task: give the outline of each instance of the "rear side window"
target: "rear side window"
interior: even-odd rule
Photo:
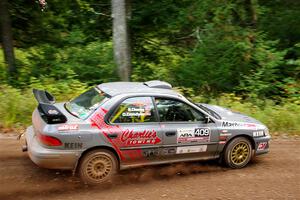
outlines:
[[[139,123],[150,122],[154,122],[156,121],[155,112],[153,104],[152,99],[151,97],[133,97],[127,99],[122,102],[112,115],[109,120],[112,123]]]
[[[66,109],[71,113],[76,116],[82,119],[84,119],[97,109],[101,103],[108,99],[108,96],[97,88],[91,88],[91,89],[83,93],[77,97],[70,101],[65,104]]]
[[[156,98],[155,101],[159,115],[160,119],[160,121],[165,122],[195,122],[199,121],[201,122],[205,121],[205,115],[199,111],[188,105],[180,101],[175,100],[171,99]]]

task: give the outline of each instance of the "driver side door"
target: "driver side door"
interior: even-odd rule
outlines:
[[[218,130],[214,122],[206,123],[206,115],[191,105],[177,99],[155,97],[155,103],[162,131],[163,143],[162,149],[163,159],[178,160],[208,159],[214,157],[217,149],[219,137],[218,136]]]

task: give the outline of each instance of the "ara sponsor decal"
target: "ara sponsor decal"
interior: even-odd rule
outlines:
[[[66,125],[62,125],[57,128],[59,132],[60,131],[65,131],[74,130],[78,130],[79,125],[77,124],[64,124]]]
[[[257,128],[256,124],[250,123],[237,122],[223,121],[222,123],[222,127],[229,128],[244,128],[255,129]]]
[[[124,131],[121,136],[121,141],[125,143],[125,145],[130,145],[128,146],[135,145],[140,145],[151,144],[153,145],[158,143],[162,141],[161,140],[157,135],[156,131],[152,130],[146,130],[138,132],[134,132],[133,130],[128,130],[128,129]]]
[[[184,128],[182,129],[177,129],[177,141],[178,143],[193,142],[206,142],[210,140],[210,129],[208,128]]]
[[[254,131],[253,133],[253,137],[260,137],[264,136],[264,131]]]
[[[178,139],[185,138],[189,138],[194,137],[194,128],[184,128],[180,129],[177,129],[177,133]]]
[[[262,150],[266,149],[268,143],[266,142],[262,142],[258,144],[258,146],[257,150]]]
[[[191,153],[206,152],[207,150],[207,145],[199,145],[197,146],[180,147],[177,147],[176,153],[178,154]]]

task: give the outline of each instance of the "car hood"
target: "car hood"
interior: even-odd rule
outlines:
[[[247,123],[251,123],[260,125],[264,125],[261,122],[251,117],[238,112],[233,111],[227,108],[215,105],[205,104],[201,104],[197,104],[203,106],[213,111],[219,115],[221,119],[221,120],[225,121],[229,121]]]

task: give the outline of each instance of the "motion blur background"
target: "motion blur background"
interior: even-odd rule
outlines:
[[[183,94],[197,102],[203,102],[221,105],[251,115],[268,125],[273,134],[300,134],[300,1],[292,0],[184,0],[132,0],[126,2],[131,11],[128,20],[131,46],[132,64],[131,81],[144,81],[157,79],[169,82]],[[32,0],[15,0],[8,2],[8,7],[2,10],[1,20],[4,21],[3,12],[8,11],[11,20],[13,43],[16,61],[14,70],[9,72],[2,50],[0,54],[0,125],[2,132],[21,130],[31,122],[31,114],[36,104],[32,94],[32,88],[46,89],[54,95],[58,101],[66,101],[90,87],[103,82],[118,81],[117,68],[113,56],[111,0],[55,0],[47,1],[47,7],[42,11],[39,3]],[[7,32],[2,32],[2,38]]]

